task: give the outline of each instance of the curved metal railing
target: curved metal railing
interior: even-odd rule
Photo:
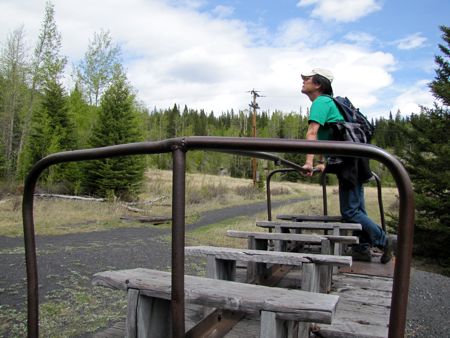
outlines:
[[[278,173],[297,172],[302,171],[295,168],[281,168],[270,171],[266,178],[266,190],[267,212],[267,217],[268,221],[272,221],[271,193],[271,180],[274,175]],[[386,231],[386,228],[384,212],[384,206],[382,198],[382,190],[381,181],[379,177],[376,173],[372,172],[372,176],[376,183],[377,187],[377,192],[378,204],[380,216],[380,224],[383,230]],[[328,204],[326,182],[326,175],[329,173],[323,172],[321,174],[320,182],[322,186],[323,211],[323,215],[326,216],[328,215]]]
[[[394,273],[389,329],[389,338],[401,337],[404,335],[412,253],[414,213],[414,203],[412,185],[406,170],[396,158],[382,149],[371,145],[346,142],[250,138],[208,137],[197,137],[177,138],[154,142],[143,142],[92,149],[63,152],[50,155],[40,160],[33,166],[25,180],[22,211],[23,217],[27,277],[28,321],[28,337],[39,337],[39,316],[38,279],[33,212],[33,202],[36,183],[43,170],[58,163],[70,162],[140,154],[172,153],[173,165],[172,218],[172,317],[173,321],[172,334],[174,338],[183,337],[185,333],[184,284],[185,195],[186,152],[191,150],[257,152],[288,152],[343,155],[359,157],[367,157],[382,162],[391,172],[398,187],[400,204],[399,212],[398,245],[397,258]]]

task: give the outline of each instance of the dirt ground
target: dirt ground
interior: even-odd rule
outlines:
[[[141,267],[166,270],[170,270],[170,243],[167,238],[170,233],[170,229],[151,226],[147,228],[130,228],[81,234],[37,238],[39,275],[39,290],[42,303],[46,300],[48,294],[65,285],[64,281],[70,283],[73,278],[82,279],[84,284],[88,285],[93,274],[102,270]],[[436,274],[412,269],[407,328],[408,337],[450,337],[450,323],[448,316],[450,309],[450,278]],[[0,305],[14,308],[19,312],[26,312],[25,264],[22,238],[9,238],[0,236]],[[197,223],[188,225],[187,230],[243,215],[251,215],[265,210],[265,202],[206,212]],[[14,337],[7,333],[4,337]],[[83,333],[83,337],[89,337]]]

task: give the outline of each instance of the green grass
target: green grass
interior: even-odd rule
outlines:
[[[46,276],[49,278],[58,279],[58,287],[46,295],[44,300],[40,305],[40,336],[57,338],[78,336],[82,334],[91,333],[119,321],[123,321],[126,310],[126,293],[99,287],[91,287],[89,279],[72,271],[69,276]],[[0,337],[26,337],[26,311],[20,311],[10,306],[2,305],[0,309]]]
[[[186,245],[203,245],[224,246],[242,248],[247,247],[247,242],[245,239],[231,238],[226,235],[226,231],[230,229],[245,231],[266,231],[255,226],[255,220],[266,220],[267,214],[264,212],[253,216],[247,216],[230,219],[198,228],[186,233]],[[272,210],[272,215],[283,214],[291,214],[318,215],[323,213],[322,197],[316,193],[314,197],[299,202],[287,204]],[[376,195],[376,189],[372,188],[366,188],[366,207],[369,214],[375,221],[379,222],[379,214],[378,201]],[[337,187],[330,187],[328,190],[328,209],[330,215],[339,215],[338,204]],[[393,189],[387,189],[388,194],[384,194],[383,198],[386,211],[395,212],[396,201],[396,197],[393,193]]]

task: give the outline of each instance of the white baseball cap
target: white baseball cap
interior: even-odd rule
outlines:
[[[316,75],[320,75],[324,77],[330,81],[331,84],[334,78],[334,77],[331,71],[321,68],[315,68],[311,70],[311,71],[304,74],[301,74],[302,78],[309,77]]]

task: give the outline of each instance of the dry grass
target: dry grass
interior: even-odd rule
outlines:
[[[226,231],[230,229],[244,231],[259,231],[263,232],[267,230],[255,226],[255,220],[265,220],[267,216],[265,212],[255,216],[241,217],[215,224],[213,224],[199,228],[186,234],[186,241],[187,245],[206,245],[223,246],[241,248],[247,247],[247,241],[243,239],[230,238],[226,235]],[[284,214],[319,215],[323,213],[322,194],[322,189],[318,186],[298,184],[304,189],[306,188],[309,198],[303,201],[294,203],[287,204],[278,208],[274,208],[273,215]],[[378,202],[377,192],[376,188],[365,188],[366,207],[368,213],[376,223],[380,223],[380,216]],[[339,206],[337,186],[331,186],[327,188],[328,206],[328,214],[333,215],[339,215]],[[394,213],[398,211],[394,209],[396,205],[396,188],[383,188],[383,202],[385,211]]]
[[[144,203],[133,206],[142,210],[138,214],[129,210],[119,201],[113,202],[93,202],[69,200],[36,198],[34,208],[36,233],[42,235],[55,235],[97,231],[121,227],[139,227],[152,226],[147,223],[130,222],[121,220],[121,216],[162,216],[171,217],[171,203],[172,175],[171,171],[155,170],[149,170],[146,175],[146,180],[144,188],[139,200],[143,202],[153,201],[153,203]],[[186,174],[186,213],[188,222],[194,221],[202,212],[229,206],[247,204],[258,200],[262,201],[266,198],[265,193],[254,189],[251,180],[201,174]],[[309,197],[306,201],[274,210],[273,214],[292,213],[310,215],[322,214],[322,191],[320,186],[289,182],[272,182],[273,200],[280,200],[295,197]],[[21,209],[21,195],[0,201],[0,235],[13,236],[23,236]],[[375,220],[379,220],[376,192],[376,188],[366,188],[366,197],[368,212]],[[328,201],[329,214],[339,214],[337,194],[337,187],[329,186],[328,191]],[[385,209],[390,205],[395,205],[395,189],[384,187],[383,192]],[[261,219],[266,218],[262,214]]]
[[[313,215],[319,215],[323,213],[322,193],[320,187],[315,187],[315,186],[310,189],[319,189],[320,193],[311,194],[311,199],[279,208],[274,214],[290,214]],[[365,194],[366,210],[368,214],[375,222],[380,223],[380,215],[378,202],[377,189],[374,187],[364,187]],[[398,212],[397,195],[397,188],[385,188],[382,189],[383,204],[385,212],[394,213],[394,214]],[[340,215],[339,206],[338,186],[327,186],[328,215]]]
[[[39,198],[35,198],[34,208],[35,232],[40,235],[56,235],[97,231],[121,227],[137,227],[152,226],[147,223],[130,222],[121,220],[121,216],[160,216],[171,217],[171,207],[172,175],[171,171],[155,170],[149,170],[146,175],[146,182],[139,200],[143,203],[132,206],[141,210],[137,213],[129,210],[120,201],[112,202],[100,202]],[[253,190],[251,180],[219,176],[199,174],[186,174],[186,213],[189,222],[194,220],[202,212],[223,207],[248,203],[248,199],[265,200],[265,194]],[[0,235],[15,237],[23,235],[23,229],[21,211],[21,195],[0,200]],[[275,183],[273,188],[290,194],[280,195],[276,198],[286,198],[298,193],[298,187],[291,183]],[[240,195],[239,191],[247,191]]]

